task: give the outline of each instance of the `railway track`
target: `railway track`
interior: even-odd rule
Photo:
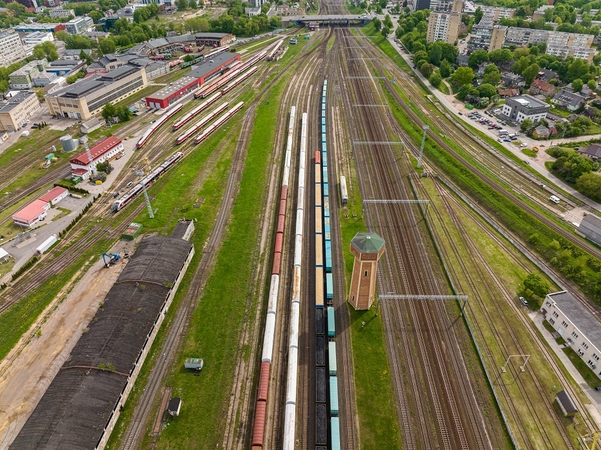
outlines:
[[[420,448],[492,448],[480,407],[473,392],[468,373],[449,319],[442,305],[429,301],[422,303],[411,300],[401,302],[386,301],[381,304],[388,336],[398,335],[400,343],[389,337],[389,354],[397,353],[397,345],[405,341],[411,343],[404,354],[424,355],[424,358],[393,358],[394,379],[403,429],[415,430],[412,443],[404,433],[405,446]],[[381,123],[375,123],[363,107],[353,108],[353,104],[372,105],[384,103],[380,95],[373,94],[376,83],[363,80],[371,76],[366,57],[345,39],[349,31],[340,30],[340,41],[345,42],[341,58],[345,58],[347,72],[341,70],[334,82],[342,86],[341,91],[349,91],[346,108],[351,111],[354,126],[353,139],[371,143],[369,153],[359,146],[353,146],[358,171],[362,197],[380,199],[412,198],[401,180],[400,169],[395,163],[398,155],[390,145],[377,143],[395,141],[391,136],[392,126],[383,119]],[[417,216],[411,209],[385,205],[369,208],[367,219],[369,228],[378,230],[387,242],[388,249],[383,258],[383,266],[389,274],[378,281],[379,291],[412,294],[437,294],[445,291],[440,268],[434,267],[428,259],[427,244],[422,241]],[[410,392],[405,392],[409,382],[413,384],[416,375],[418,380]]]

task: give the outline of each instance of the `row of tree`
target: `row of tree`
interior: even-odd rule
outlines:
[[[132,112],[124,105],[120,106],[116,106],[109,102],[103,107],[101,114],[105,120],[107,125],[109,125],[115,122],[115,118],[117,118],[119,122],[125,122],[129,121],[132,117]]]
[[[558,176],[570,183],[575,184],[577,190],[588,197],[596,201],[601,201],[601,177],[593,172],[599,169],[599,164],[571,150],[567,150],[556,148],[550,149],[550,154],[557,158],[552,167],[553,172]]]

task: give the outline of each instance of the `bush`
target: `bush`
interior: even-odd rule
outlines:
[[[40,255],[35,255],[32,257],[21,267],[12,275],[12,280],[14,281],[15,280],[29,269],[40,259]]]

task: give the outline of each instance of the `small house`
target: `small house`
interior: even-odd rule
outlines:
[[[565,417],[573,417],[578,411],[572,400],[569,395],[565,390],[561,390],[563,391],[558,392],[556,398],[560,408]]]
[[[539,139],[545,139],[549,138],[550,134],[550,130],[545,126],[543,125],[539,125],[534,129],[533,133],[533,137]]]
[[[170,415],[174,417],[178,417],[180,413],[182,402],[181,398],[177,397],[170,399],[170,400],[168,404],[167,411]]]
[[[557,89],[553,85],[543,80],[537,79],[532,82],[530,89],[530,95],[543,95],[547,97],[555,95]]]

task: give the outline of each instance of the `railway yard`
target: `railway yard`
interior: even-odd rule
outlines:
[[[105,448],[131,450],[143,448],[331,450],[344,449],[582,449],[582,438],[601,429],[601,415],[591,398],[601,393],[579,386],[532,323],[538,312],[517,301],[520,285],[529,272],[544,275],[553,292],[568,289],[592,317],[599,318],[600,310],[509,225],[496,207],[498,199],[512,203],[511,214],[555,233],[562,244],[601,261],[601,249],[577,235],[548,208],[554,185],[500,151],[435,101],[413,74],[398,66],[358,27],[324,27],[286,50],[281,60],[272,61],[269,54],[285,44],[294,33],[241,49],[241,61],[210,85],[185,96],[157,117],[145,113],[113,131],[116,136],[136,142],[137,148],[111,186],[97,197],[87,195],[88,209],[35,264],[0,291],[0,388],[23,390],[17,395],[0,395],[0,448]],[[31,153],[9,150],[0,164],[0,226],[9,227],[12,212],[69,175],[67,158],[39,173],[39,159],[58,139],[58,133],[39,130],[38,146]],[[386,244],[378,265],[375,304],[367,311],[355,311],[348,301],[353,258],[348,247],[356,232],[376,232]],[[454,164],[480,183],[479,193],[444,171]],[[555,397],[565,390],[578,412],[572,419],[563,416]],[[114,249],[133,255],[105,268],[99,257]],[[134,221],[143,225],[143,235],[127,243],[121,237]],[[343,13],[340,3],[324,1],[319,7],[322,14]],[[184,368],[186,358],[203,358],[204,367],[195,373]],[[181,398],[181,413],[171,415],[164,409],[169,398]],[[39,357],[43,366],[28,374],[25,368]],[[419,152],[423,132],[427,143],[423,159]],[[563,202],[561,212],[582,204]],[[147,188],[153,219],[143,199]],[[133,173],[143,167],[144,177]]]

